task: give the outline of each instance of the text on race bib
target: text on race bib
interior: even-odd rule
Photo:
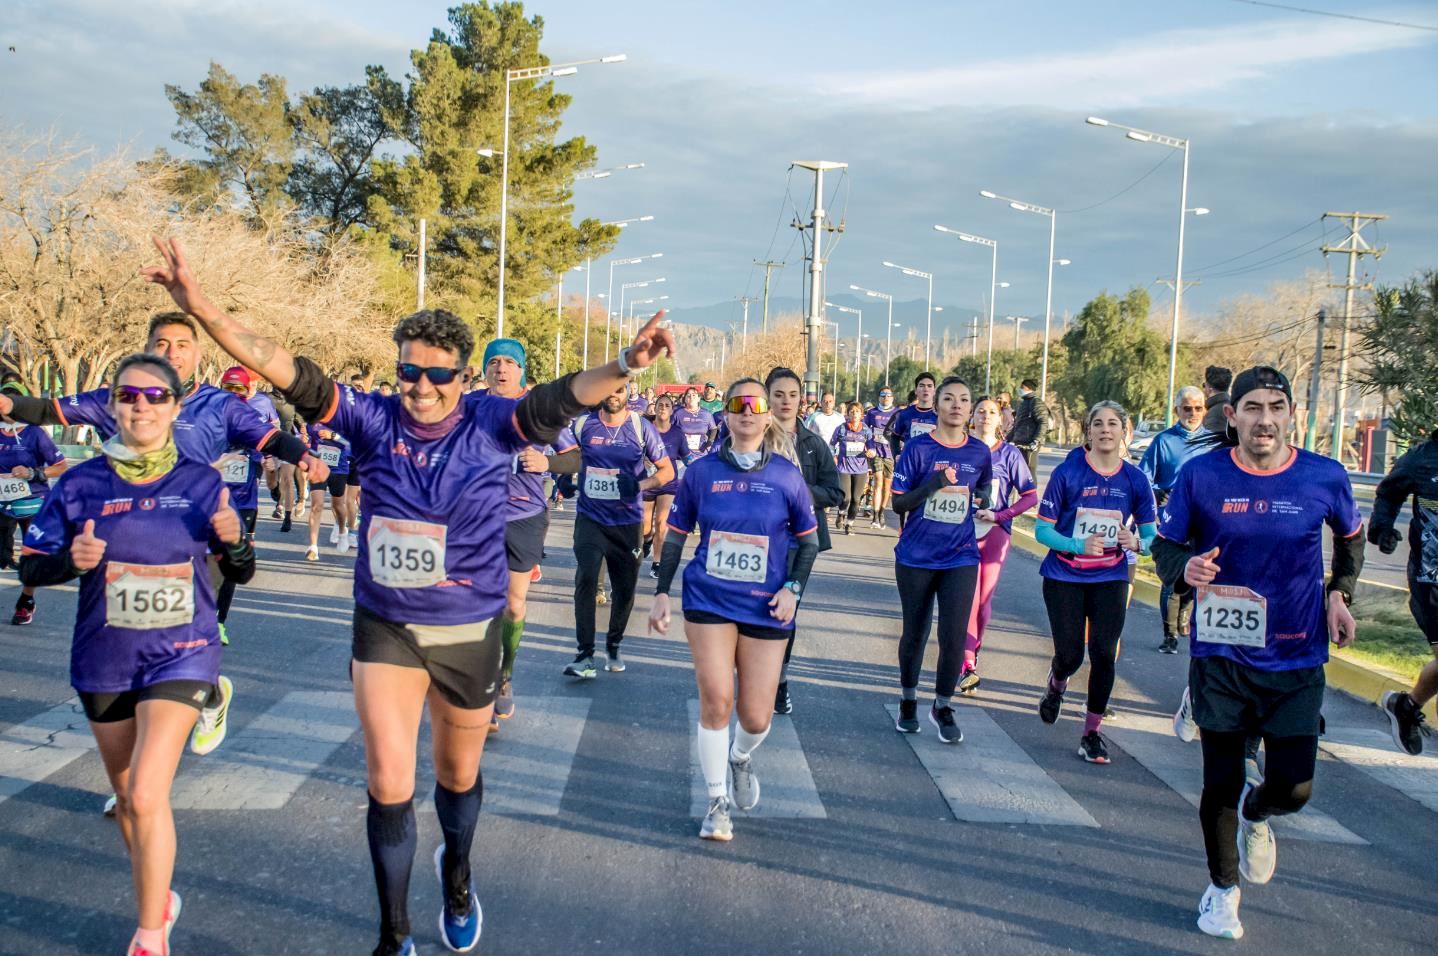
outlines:
[[[967,486],[952,485],[941,488],[926,500],[924,510],[924,517],[929,520],[950,524],[961,524],[968,515],[970,503],[970,490]]]
[[[767,575],[767,559],[769,542],[767,536],[713,530],[709,537],[706,570],[709,575],[725,580],[741,582],[763,582]]]
[[[446,525],[375,516],[371,521],[367,545],[371,577],[382,586],[399,589],[428,587],[441,583],[446,579],[445,563]]]
[[[7,475],[0,478],[0,501],[6,502],[19,500],[29,497],[31,493],[29,482],[25,479]]]
[[[217,465],[223,481],[228,484],[244,484],[248,481],[249,473],[249,460],[248,455],[241,453],[229,453],[221,457]]]
[[[591,467],[586,470],[583,492],[588,497],[595,500],[619,500],[620,496],[618,469],[608,469]]]
[[[685,441],[687,446],[690,451],[695,451],[699,450],[703,443],[704,436],[700,434],[685,434]]]
[[[935,423],[914,421],[910,423],[909,438],[917,437],[932,432],[936,427]]]
[[[1076,510],[1073,536],[1082,540],[1093,535],[1101,535],[1105,549],[1117,547],[1118,530],[1124,525],[1124,518],[1120,511],[1109,509],[1085,508],[1081,507]]]
[[[1265,646],[1267,633],[1267,599],[1244,586],[1198,586],[1195,613],[1198,640],[1213,643],[1260,648]]]
[[[194,617],[193,586],[193,568],[190,562],[167,565],[145,565],[108,562],[105,574],[105,618],[107,626],[137,629],[158,629],[189,625]]]
[[[862,441],[852,441],[846,440],[844,443],[844,455],[847,457],[860,457],[864,455],[865,449],[865,443]]]
[[[316,454],[320,461],[324,463],[327,467],[334,468],[339,466],[342,455],[342,449],[332,445],[322,444],[318,446]]]

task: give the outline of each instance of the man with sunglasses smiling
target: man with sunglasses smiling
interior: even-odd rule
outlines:
[[[480,761],[500,681],[501,625],[508,583],[504,530],[513,457],[532,443],[549,443],[570,420],[609,395],[622,394],[630,374],[674,352],[674,338],[655,315],[614,362],[539,386],[519,400],[464,392],[475,337],[462,319],[442,310],[424,310],[406,317],[397,326],[399,396],[383,399],[333,382],[311,359],[293,356],[273,340],[242,325],[205,298],[177,240],[157,241],[164,265],[143,269],[145,278],[166,288],[179,307],[196,319],[224,350],[277,385],[305,419],[329,426],[349,438],[366,491],[356,566],[351,675],[365,746],[369,803],[366,826],[381,912],[379,956],[412,956],[407,902],[417,831],[413,801],[418,731],[426,704],[430,712],[436,781],[433,801],[444,838],[433,857],[444,900],[440,921],[446,947],[467,952],[477,946],[482,919],[470,872],[469,856],[483,793]]]

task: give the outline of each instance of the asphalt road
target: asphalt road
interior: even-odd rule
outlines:
[[[518,712],[486,749],[486,803],[473,856],[486,918],[481,952],[656,953],[1230,953],[1234,947],[1194,928],[1195,907],[1207,881],[1195,808],[1199,753],[1166,730],[1186,672],[1185,658],[1155,654],[1159,623],[1149,608],[1131,609],[1109,734],[1114,764],[1096,768],[1077,759],[1084,672],[1058,726],[1042,725],[1033,709],[1050,652],[1034,559],[1015,551],[999,589],[978,695],[958,708],[967,739],[957,748],[894,733],[887,710],[895,701],[898,618],[891,566],[894,531],[858,533],[821,558],[801,613],[793,716],[780,718],[755,759],[766,797],[754,814],[737,814],[732,844],[698,841],[692,719],[693,682],[683,635],[644,636],[644,596],[629,629],[627,673],[574,684],[559,675],[572,650],[570,513],[555,514],[544,581],[536,586],[517,676]],[[186,902],[172,942],[176,954],[367,954],[374,943],[376,908],[365,841],[363,754],[347,683],[350,560],[326,548],[319,565],[304,563],[299,532],[282,537],[268,518],[260,524],[262,572],[237,598],[224,670],[238,687],[229,740],[212,756],[185,756],[175,790],[180,848],[175,884]],[[107,784],[66,680],[73,589],[43,591],[35,625],[0,631],[0,954],[118,954],[134,927],[129,872],[114,825],[99,814]],[[1279,831],[1279,873],[1270,885],[1244,889],[1245,948],[1261,953],[1431,953],[1435,927],[1431,897],[1438,849],[1438,758],[1400,759],[1376,710],[1331,693],[1326,709],[1329,728],[1312,807]],[[411,910],[421,953],[442,953],[435,926],[439,895],[428,860],[439,838],[433,813],[422,810]],[[15,591],[7,573],[0,601]]]

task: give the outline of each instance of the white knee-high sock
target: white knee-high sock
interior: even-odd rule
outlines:
[[[727,792],[729,735],[728,728],[713,730],[706,728],[700,723],[698,727],[698,736],[697,740],[699,761],[706,784],[707,792],[710,799],[726,796]]]
[[[730,756],[734,759],[741,760],[748,758],[753,751],[765,740],[770,731],[770,727],[766,727],[762,732],[752,733],[744,729],[742,724],[737,726]]]

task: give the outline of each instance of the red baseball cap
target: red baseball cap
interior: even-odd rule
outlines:
[[[253,379],[248,369],[243,366],[233,366],[225,371],[220,382],[221,387],[228,385],[239,385],[247,389],[251,384]]]

